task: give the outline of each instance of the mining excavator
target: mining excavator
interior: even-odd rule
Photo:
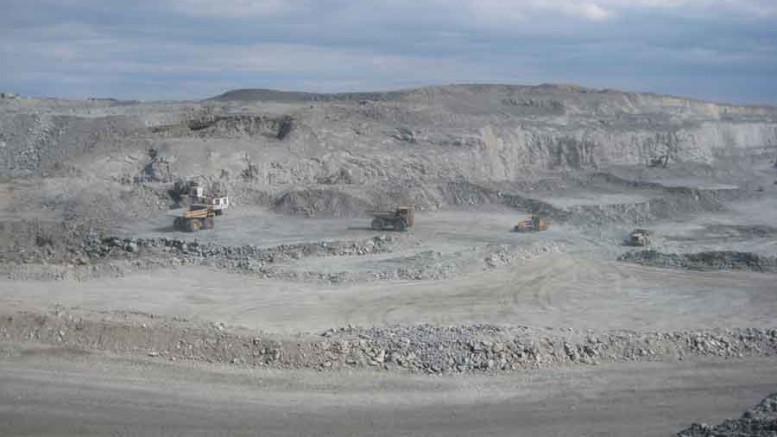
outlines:
[[[648,167],[654,168],[656,167],[667,168],[669,161],[669,154],[665,154],[658,157],[652,158],[651,158],[648,164]]]
[[[414,206],[398,206],[395,210],[389,211],[367,211],[373,218],[371,225],[372,230],[381,230],[392,229],[401,232],[414,225]]]
[[[192,179],[180,180],[176,181],[170,193],[178,206],[195,205],[209,205],[213,210],[215,215],[222,215],[229,207],[229,197],[222,195],[221,190],[213,187],[206,192],[205,187],[196,180]]]
[[[513,231],[522,233],[529,232],[537,232],[544,231],[548,229],[550,225],[549,221],[543,218],[536,216],[530,216],[532,217],[526,220],[520,221],[514,226]]]

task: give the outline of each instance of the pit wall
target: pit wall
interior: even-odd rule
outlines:
[[[717,165],[733,156],[763,155],[766,151],[777,156],[777,123],[768,121],[673,121],[657,115],[613,114],[601,119],[562,117],[542,119],[510,117],[501,120],[480,116],[457,116],[430,128],[416,120],[400,123],[393,119],[365,120],[354,110],[324,123],[312,114],[255,114],[216,120],[207,128],[214,131],[206,138],[199,137],[201,130],[189,134],[159,133],[160,126],[147,127],[136,115],[99,117],[55,116],[17,113],[0,115],[0,177],[44,173],[70,166],[89,174],[94,172],[90,165],[108,155],[114,156],[116,162],[132,161],[116,172],[127,172],[131,180],[148,163],[138,159],[150,148],[161,149],[175,174],[182,175],[198,174],[263,185],[308,184],[356,185],[391,179],[450,180],[460,176],[471,180],[510,181],[525,178],[538,170],[593,169],[607,165],[645,165],[653,158],[669,153],[672,162],[688,162]],[[367,125],[364,132],[353,127]]]
[[[669,153],[672,162],[691,162],[712,165],[730,155],[757,154],[777,146],[777,125],[768,123],[717,123],[707,122],[688,128],[666,128],[631,130],[614,127],[568,129],[562,128],[507,127],[484,127],[479,134],[479,146],[464,152],[465,158],[457,160],[462,166],[461,173],[493,179],[514,180],[520,178],[533,169],[597,168],[602,165],[645,165],[653,158]]]

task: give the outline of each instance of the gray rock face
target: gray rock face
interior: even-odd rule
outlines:
[[[745,252],[723,251],[705,252],[686,254],[666,254],[652,250],[628,252],[621,256],[618,260],[659,267],[670,267],[694,270],[740,270],[764,272],[777,272],[777,258]]]
[[[770,437],[777,436],[777,392],[768,396],[755,407],[747,411],[738,419],[733,419],[727,420],[720,424],[715,426],[711,426],[706,424],[695,424],[677,434],[677,437]]]
[[[241,90],[204,102],[158,103],[8,99],[0,100],[0,177],[46,176],[45,187],[30,187],[20,203],[31,209],[53,211],[56,221],[66,220],[105,230],[110,225],[158,214],[170,207],[169,184],[176,179],[195,177],[209,187],[217,183],[235,204],[264,207],[279,213],[312,217],[357,215],[370,208],[380,209],[401,204],[416,204],[421,211],[456,205],[498,204],[547,216],[555,222],[639,222],[688,209],[715,210],[717,193],[662,189],[666,195],[622,206],[578,205],[563,209],[544,201],[542,195],[520,183],[575,173],[600,174],[612,186],[631,182],[614,180],[618,165],[635,166],[644,171],[653,158],[669,156],[670,166],[726,176],[733,172],[745,179],[756,165],[774,163],[777,144],[777,109],[716,104],[663,96],[594,90],[567,86],[514,86],[460,85],[387,93],[321,95]],[[643,183],[642,192],[657,189]],[[562,192],[563,186],[545,191]]]
[[[360,184],[397,179],[428,180],[451,179],[462,176],[472,180],[514,180],[533,170],[588,168],[617,164],[647,164],[652,158],[669,154],[671,161],[710,164],[733,156],[761,154],[777,144],[777,109],[716,104],[672,97],[563,86],[471,86],[459,85],[380,94],[315,95],[242,90],[199,104],[160,103],[112,105],[101,102],[28,102],[23,108],[10,101],[0,108],[0,131],[7,146],[0,150],[0,175],[43,171],[77,161],[87,152],[94,158],[113,154],[120,144],[125,151],[150,145],[165,149],[177,174],[196,174],[205,169],[207,176],[219,177],[223,169],[239,175],[247,155],[255,165],[257,184]],[[227,153],[214,153],[216,142],[232,144]],[[294,153],[275,154],[280,149]]]

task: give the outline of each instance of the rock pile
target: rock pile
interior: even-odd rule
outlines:
[[[356,368],[428,374],[485,373],[504,372],[535,368],[581,365],[620,361],[665,361],[689,358],[736,359],[748,356],[773,357],[777,356],[777,329],[733,329],[729,330],[661,333],[641,333],[622,331],[601,332],[562,330],[553,331],[480,325],[445,327],[427,325],[365,329],[354,327],[330,330],[316,336],[304,335],[290,339],[229,329],[221,323],[201,323],[132,314],[115,319],[104,314],[97,320],[91,315],[74,315],[58,310],[55,314],[15,313],[0,317],[0,339],[39,342],[86,349],[148,354],[173,360],[182,359],[281,368],[333,369]]]
[[[422,326],[332,331],[323,334],[332,341],[351,340],[352,348],[346,349],[340,361],[348,365],[374,366],[403,368],[414,372],[431,373],[488,372],[577,364],[596,364],[609,361],[631,361],[681,359],[687,356],[698,356],[724,358],[739,358],[747,355],[774,356],[777,351],[777,330],[746,329],[742,330],[663,333],[609,332],[604,333],[565,331],[547,333],[527,328],[504,328],[486,325],[444,327]]]
[[[653,250],[629,252],[619,257],[618,260],[659,267],[671,267],[695,270],[740,270],[777,273],[777,257],[769,257],[747,252],[725,251],[713,251],[685,254],[671,254],[663,253]]]
[[[529,246],[490,244],[481,249],[444,253],[429,250],[411,255],[379,260],[363,270],[321,271],[295,267],[292,263],[311,257],[347,256],[362,256],[392,253],[401,245],[402,236],[383,235],[360,241],[334,241],[279,245],[274,247],[260,247],[252,245],[230,246],[171,238],[125,238],[88,234],[83,241],[56,248],[48,246],[24,253],[21,264],[13,264],[8,276],[15,279],[57,280],[66,278],[81,280],[96,276],[122,276],[125,272],[188,265],[206,266],[231,272],[255,275],[265,278],[332,284],[357,283],[390,280],[438,280],[474,272],[501,268],[520,260],[564,251],[563,245],[556,243],[537,243]]]
[[[746,411],[739,419],[726,420],[722,423],[716,426],[711,426],[704,424],[694,424],[689,428],[678,433],[676,437],[772,437],[777,436],[777,392],[770,395],[766,398],[754,408]]]
[[[391,252],[396,241],[395,237],[383,235],[360,241],[344,241],[288,244],[265,248],[253,245],[235,246],[227,246],[211,243],[202,243],[169,238],[159,238],[151,239],[89,236],[81,246],[78,263],[84,264],[103,259],[151,257],[173,258],[185,264],[212,263],[219,267],[229,267],[240,270],[261,271],[266,265],[291,260],[296,260],[308,257],[363,255]]]
[[[125,270],[140,270],[187,265],[201,265],[241,273],[251,274],[282,279],[339,282],[346,280],[344,273],[295,272],[280,268],[276,264],[311,257],[344,256],[359,256],[392,252],[399,240],[390,234],[357,241],[330,241],[282,245],[271,247],[259,247],[254,245],[230,246],[169,238],[123,238],[90,234],[79,244],[69,243],[63,247],[46,245],[35,250],[21,251],[14,257],[0,255],[0,261],[4,261],[10,277],[17,279],[61,279],[70,278],[80,280],[95,276],[121,276]]]

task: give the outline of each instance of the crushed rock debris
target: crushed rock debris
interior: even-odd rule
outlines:
[[[136,314],[111,313],[97,318],[91,313],[80,314],[62,310],[49,313],[15,312],[0,316],[0,340],[33,342],[117,353],[153,354],[154,358],[181,359],[262,367],[329,370],[359,368],[427,374],[485,373],[516,371],[526,369],[627,361],[671,361],[689,358],[736,359],[747,357],[777,357],[777,329],[736,329],[672,332],[541,330],[525,327],[501,327],[489,325],[476,325],[445,327],[427,325],[369,328],[349,327],[329,330],[320,334],[283,337],[226,327],[222,324],[197,322]]]
[[[664,253],[653,250],[642,250],[629,252],[619,257],[619,261],[623,261],[658,267],[669,267],[693,270],[738,270],[777,273],[777,257],[763,256],[748,252],[724,251],[712,251],[683,254]]]
[[[768,396],[755,407],[746,411],[740,418],[726,420],[720,424],[715,426],[711,426],[706,424],[695,424],[677,434],[677,437],[770,437],[777,436],[777,392]]]

